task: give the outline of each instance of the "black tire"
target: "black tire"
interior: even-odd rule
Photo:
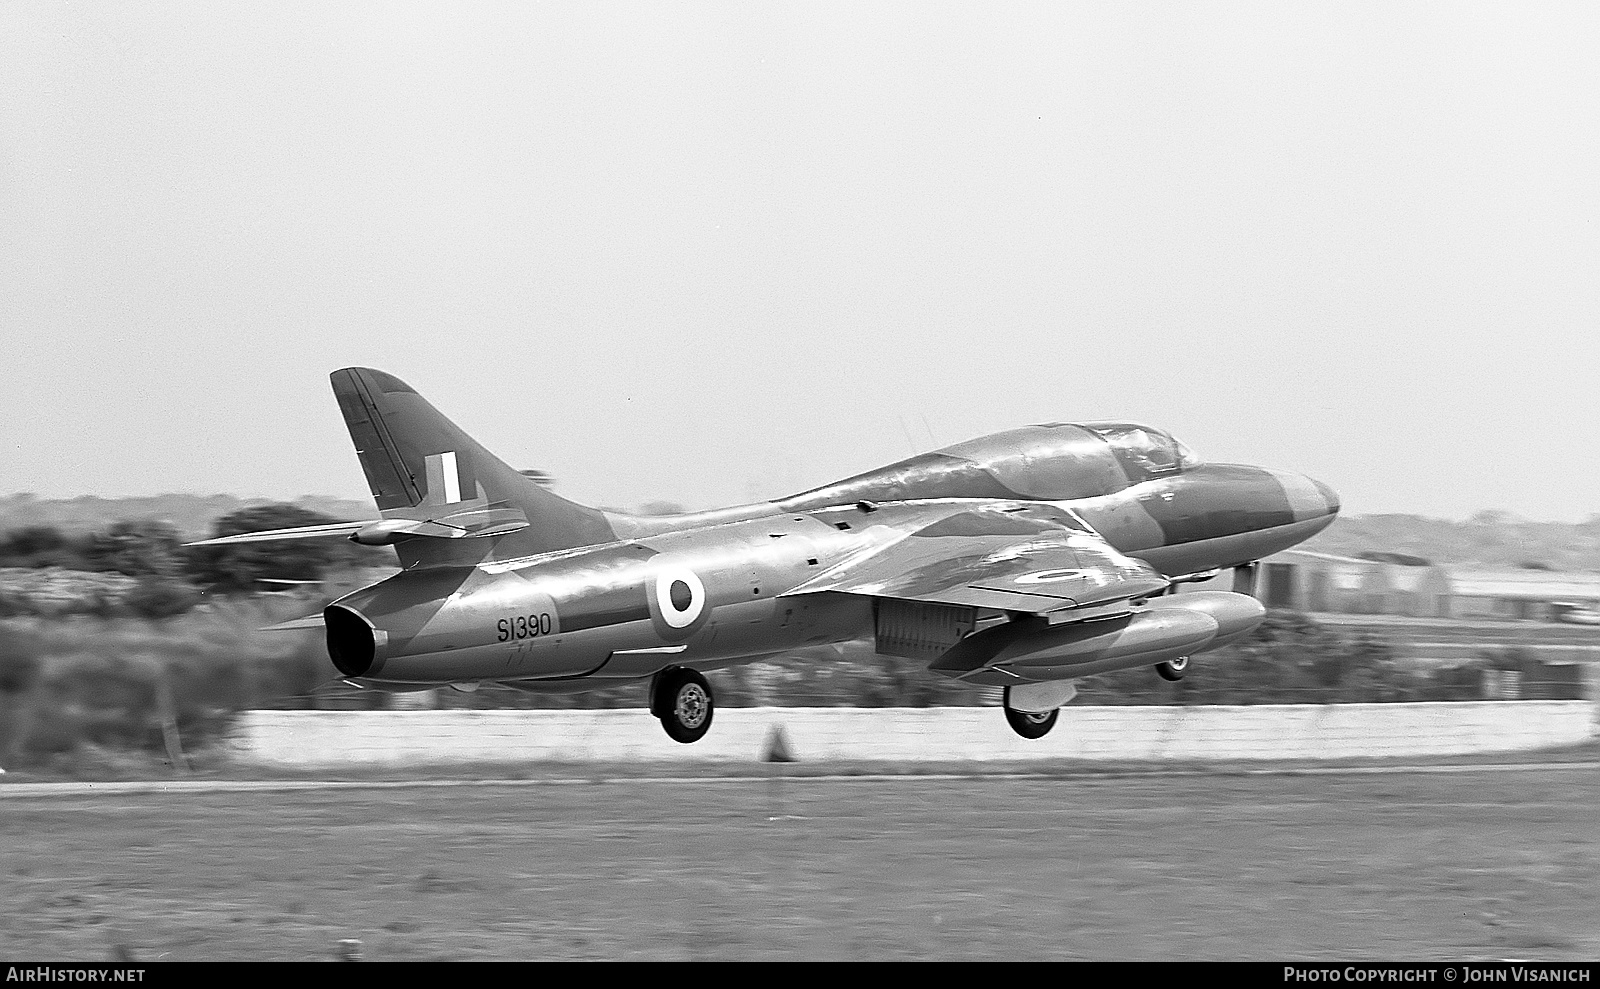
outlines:
[[[1176,659],[1156,664],[1154,668],[1163,679],[1175,682],[1183,679],[1190,664],[1190,657],[1184,656]]]
[[[1039,714],[1014,710],[1008,707],[1004,709],[1007,722],[1018,735],[1028,739],[1038,739],[1049,733],[1054,726],[1059,716],[1059,709],[1052,710],[1046,714]]]
[[[680,666],[662,672],[659,676],[652,701],[652,712],[660,719],[667,734],[676,741],[687,744],[697,741],[705,735],[712,724],[714,713],[714,696],[708,681],[697,671]]]

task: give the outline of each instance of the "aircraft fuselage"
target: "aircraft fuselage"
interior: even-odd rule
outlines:
[[[870,495],[907,493],[903,477],[894,489],[867,481],[827,493],[828,499],[858,495],[854,504],[812,505],[815,496],[660,519],[612,518],[620,539],[603,544],[522,557],[488,558],[474,565],[416,568],[346,596],[326,609],[330,651],[344,675],[379,686],[513,680],[542,689],[587,689],[681,665],[704,669],[765,654],[868,636],[874,629],[874,598],[861,593],[793,592],[915,534],[973,513],[1047,512],[1088,525],[1112,547],[1169,577],[1244,564],[1297,544],[1330,523],[1339,506],[1328,488],[1303,476],[1238,465],[1201,465],[1088,497],[1059,500],[1035,498],[946,498],[876,501]]]

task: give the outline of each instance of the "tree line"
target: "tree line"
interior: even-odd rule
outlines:
[[[386,548],[363,547],[342,539],[299,540],[224,546],[188,546],[175,526],[161,520],[125,520],[86,534],[73,535],[43,524],[23,527],[0,534],[0,568],[56,569],[81,573],[114,574],[136,579],[132,588],[112,601],[90,596],[81,611],[121,610],[141,617],[165,618],[186,611],[206,595],[250,593],[303,581],[314,582],[339,569],[393,564],[394,554]],[[341,520],[287,502],[246,508],[217,518],[212,536],[330,523]],[[0,587],[0,607],[12,613],[29,611],[28,602]]]

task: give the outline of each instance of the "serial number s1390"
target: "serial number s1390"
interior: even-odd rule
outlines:
[[[498,631],[498,641],[503,642],[547,635],[552,631],[552,617],[548,612],[500,619],[497,625]]]

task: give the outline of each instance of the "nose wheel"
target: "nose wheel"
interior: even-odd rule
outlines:
[[[1190,664],[1190,658],[1186,656],[1155,664],[1156,671],[1165,680],[1176,682],[1183,678]]]
[[[681,743],[692,743],[703,737],[710,728],[714,713],[714,697],[709,683],[699,672],[685,667],[672,667],[656,675],[652,686],[651,713],[659,719],[668,736]]]

